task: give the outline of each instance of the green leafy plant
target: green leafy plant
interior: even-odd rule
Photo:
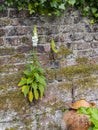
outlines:
[[[25,9],[26,8],[28,9],[30,14],[36,13],[44,15],[47,14],[51,16],[52,15],[60,16],[65,9],[66,9],[67,5],[74,5],[76,1],[77,0],[50,0],[52,1],[48,0],[31,0],[33,1],[29,0],[20,0],[22,1],[14,0],[6,0],[5,3],[3,2],[2,6],[1,6],[2,8],[4,4],[7,6],[11,7],[15,7],[19,10]]]
[[[19,86],[23,87],[22,88],[22,91],[25,97],[27,96],[30,102],[34,101],[32,100],[34,99],[38,100],[38,99],[43,97],[46,85],[46,80],[44,75],[45,71],[41,66],[41,65],[38,61],[36,56],[33,52],[32,58],[29,59],[32,60],[32,63],[30,63],[26,64],[27,68],[28,69],[24,71],[24,75],[18,85]]]
[[[80,114],[84,114],[89,116],[89,120],[92,124],[90,128],[87,130],[98,130],[98,109],[96,108],[91,107],[87,108],[83,107],[80,107],[78,110],[79,115]]]
[[[1,0],[4,2],[1,2],[0,6],[0,10],[2,10],[6,8],[7,6],[12,7],[14,7],[18,9],[19,10],[21,10],[26,8],[28,9],[30,14],[31,14],[35,13],[44,15],[48,14],[49,16],[53,15],[60,16],[68,6],[74,6],[80,10],[84,16],[86,16],[90,18],[91,18],[91,22],[89,23],[93,24],[94,22],[98,22],[98,1],[96,0],[31,0],[33,1],[29,0],[20,0],[22,1],[16,0],[3,0],[5,1]]]

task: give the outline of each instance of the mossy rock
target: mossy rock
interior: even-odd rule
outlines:
[[[7,111],[8,110],[8,106],[10,105],[10,109],[15,110],[17,112],[23,113],[22,112],[22,107],[24,107],[25,105],[25,107],[29,106],[28,103],[28,102],[24,97],[19,88],[16,88],[18,89],[5,93],[3,93],[0,97],[0,110]]]
[[[21,72],[14,73],[8,74],[10,73],[3,75],[0,76],[1,78],[1,80],[0,85],[7,84],[9,84],[13,82],[14,85],[16,85],[19,81],[21,77],[23,72],[19,71]]]
[[[57,69],[55,70],[56,80],[61,81],[64,79],[65,79],[64,73],[60,70],[62,69]]]
[[[5,26],[10,24],[11,22],[11,20],[7,18],[3,19],[0,19],[0,26]]]
[[[7,64],[5,65],[0,65],[0,73],[4,73],[13,72],[15,67],[14,64]]]
[[[0,54],[3,55],[10,55],[14,54],[14,48],[10,48],[6,47],[7,48],[0,48]]]
[[[46,70],[45,77],[46,75],[47,82],[53,82],[55,79],[55,70],[49,69],[51,70]]]

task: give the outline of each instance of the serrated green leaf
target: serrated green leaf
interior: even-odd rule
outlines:
[[[40,96],[42,99],[42,97],[44,93],[44,87],[41,85],[39,85],[38,88],[40,92]]]
[[[32,72],[35,68],[35,66],[31,65],[30,68]]]
[[[44,80],[43,77],[40,76],[39,80],[38,80],[40,84],[43,84],[41,85],[46,86],[45,78]]]
[[[34,95],[36,100],[40,99],[39,98],[39,95],[38,90],[34,89]]]
[[[45,70],[42,68],[38,68],[38,71],[41,73],[45,73]]]
[[[38,66],[40,66],[40,64],[37,60],[34,64]]]
[[[97,12],[97,8],[91,8],[93,14],[95,14]]]
[[[85,107],[81,107],[78,109],[78,113],[80,114],[84,113],[82,114],[88,114],[87,109]]]
[[[33,98],[33,94],[32,91],[29,91],[28,96],[29,101],[32,102]]]
[[[88,7],[90,6],[85,6],[87,7],[84,7],[83,11],[86,12],[88,12],[90,8]]]
[[[94,17],[98,18],[98,13],[97,13],[93,15],[96,16]]]
[[[66,5],[63,4],[59,5],[59,9],[65,10],[65,6]]]
[[[37,90],[37,83],[35,82],[32,83],[32,88],[35,90]]]
[[[27,85],[25,85],[24,92],[23,91],[25,98],[28,93],[29,91],[29,86]]]
[[[22,78],[20,82],[19,81],[18,86],[22,86],[26,84],[27,83],[27,79],[26,78]]]
[[[68,0],[68,2],[70,5],[74,5],[76,2],[76,0]]]
[[[33,81],[33,79],[32,78],[28,78],[27,80],[27,84],[31,84]]]
[[[32,67],[30,66],[32,65],[27,63],[26,66],[28,68]]]
[[[25,71],[24,72],[24,73],[27,77],[32,76],[32,72],[27,70]]]
[[[91,107],[87,108],[81,108],[83,109],[79,108],[79,112],[83,114],[89,115],[90,118],[89,119],[92,124],[92,127],[89,128],[89,130],[98,130],[98,109],[96,108]]]
[[[40,3],[42,4],[47,1],[45,0],[41,0]]]
[[[28,4],[28,9],[30,13],[31,14],[35,12],[35,9],[34,11],[33,7],[31,3]]]
[[[93,130],[98,130],[98,126],[97,128],[95,127],[94,126]]]
[[[93,126],[90,126],[88,130],[93,130]]]
[[[56,1],[51,1],[53,2],[50,2],[51,7],[53,7],[57,8],[58,4]]]
[[[95,22],[93,18],[91,21],[90,19],[90,24],[94,24]]]
[[[39,74],[35,72],[34,75],[37,81],[39,81],[39,77],[40,78]]]

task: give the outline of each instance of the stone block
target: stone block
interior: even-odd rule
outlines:
[[[7,33],[8,31],[7,36],[16,36],[19,35],[17,36],[25,35],[29,35],[32,33],[31,30],[32,32],[31,28],[27,27],[12,27],[10,28],[11,27],[7,28]]]
[[[37,47],[37,52],[40,53],[44,53],[45,52],[44,47],[44,46],[39,44]]]
[[[83,39],[83,35],[84,37],[83,33],[81,33],[77,32],[79,33],[72,33],[70,36],[71,40],[74,41],[80,40]]]
[[[46,35],[42,35],[38,37],[39,44],[45,44],[46,42]]]
[[[55,72],[56,77],[55,75],[55,77],[57,81],[63,81],[65,78],[64,74],[60,69],[56,69]],[[63,67],[64,67],[64,66],[63,65]]]
[[[98,91],[98,89],[97,85],[93,86],[95,85],[89,86],[82,86],[82,88],[79,84],[78,86],[75,90],[74,93],[75,91],[75,98],[74,96],[75,100],[83,99],[87,99],[85,100],[93,102],[97,101],[98,97],[98,93],[97,95]],[[98,104],[97,103],[97,105],[98,105]]]
[[[17,72],[13,73],[15,72],[12,73],[8,73],[4,75],[1,75],[0,73],[0,76],[1,80],[0,85],[5,85],[4,87],[6,88],[6,85],[9,86],[9,87],[14,86],[16,86],[20,80],[23,73],[22,72],[22,68],[21,71]]]
[[[98,48],[97,48],[93,50],[92,55],[94,57],[98,56]]]
[[[83,50],[90,49],[91,45],[91,43],[89,42],[85,42],[82,40],[78,41],[74,41],[71,45],[71,49],[74,50]]]
[[[14,37],[16,38],[6,38],[6,45],[11,46],[20,46],[22,43],[22,39],[18,37]]]
[[[30,52],[31,49],[32,51],[32,46],[28,46],[25,45],[17,47],[16,52],[19,53],[26,53]]]
[[[85,24],[81,22],[77,23],[79,24],[73,24],[72,27],[71,31],[73,32],[82,33],[82,34],[86,31]],[[73,17],[73,19],[74,19],[74,18]]]
[[[93,55],[93,49],[88,49],[90,50],[80,50],[77,52],[77,56],[81,56],[80,57],[82,56],[87,57],[92,57]]]
[[[9,18],[1,18],[0,21],[0,27],[7,26],[9,26],[11,21]]]
[[[10,55],[14,54],[14,50],[15,52],[14,48],[10,47],[6,47],[4,48],[0,48],[0,54],[1,56],[6,55]]]
[[[4,10],[6,11],[0,11],[0,18],[5,17],[9,16],[8,15],[8,10]]]
[[[14,64],[19,63],[20,64],[26,62],[27,58],[28,57],[24,55],[26,54],[18,53],[15,52],[13,55],[1,56],[0,59],[0,65],[1,65],[5,64],[3,65],[8,64]]]
[[[51,69],[50,70],[46,70],[46,74],[45,75],[48,83],[49,82],[53,82],[55,79],[55,70]]]
[[[91,63],[98,63],[98,56],[95,56],[91,58]]]
[[[91,42],[93,39],[93,34],[86,33],[85,35],[84,33],[84,41],[89,42]]]
[[[61,25],[60,24],[59,29],[60,34],[62,32],[63,33],[67,33],[71,31],[72,30],[72,26],[66,25]]]
[[[13,18],[12,20],[11,18],[11,25],[14,26],[20,26],[21,25],[19,21],[21,19],[17,18]]]
[[[21,18],[22,17],[23,18],[31,16],[30,15],[28,10],[22,10],[20,11],[13,9],[11,11],[10,9],[9,16],[11,18]]]
[[[91,47],[95,49],[98,48],[98,41],[94,41],[91,43]]]
[[[4,44],[4,39],[2,38],[0,38],[0,46],[3,46]]]
[[[0,37],[5,36],[5,29],[2,29],[1,27],[0,32]]]
[[[98,33],[96,33],[94,37],[96,41],[97,39],[98,41]]]
[[[15,71],[15,67],[14,69],[15,66],[12,64],[6,64],[4,65],[0,65],[0,73],[9,73]]]
[[[22,36],[20,37],[16,36],[14,37],[9,37],[5,38],[6,46],[14,46],[12,47],[18,46],[16,47],[23,45],[32,45],[32,41],[31,37],[26,36]]]
[[[55,104],[55,108],[58,107],[66,106],[65,107],[67,106],[68,107],[67,105],[71,104],[72,99],[71,95],[72,97],[71,92],[71,86],[64,82],[58,82],[54,81],[56,82],[49,84],[47,89],[45,93],[45,99],[44,97],[43,102],[45,102],[49,104],[53,104],[51,103]],[[55,103],[58,102],[57,105],[58,103],[57,107]],[[62,106],[59,106],[60,105]]]

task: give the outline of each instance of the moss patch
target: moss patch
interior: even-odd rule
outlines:
[[[7,48],[0,48],[0,54],[3,55],[10,55],[14,54],[14,48],[9,48],[5,47]]]
[[[55,79],[55,70],[46,70],[46,75],[45,73],[47,81],[48,82],[53,82]]]
[[[17,113],[17,111],[21,111],[21,109],[23,106],[27,106],[28,104],[27,100],[25,99],[23,95],[20,91],[21,90],[17,88],[16,90],[11,91],[7,93],[2,94],[0,97],[0,110],[3,110],[7,111],[8,110],[8,106],[10,103],[11,108],[9,109],[12,109],[16,111]]]
[[[11,20],[7,18],[8,19],[0,19],[0,26],[5,26],[10,24],[11,22]]]
[[[15,64],[9,64],[5,65],[0,65],[0,73],[10,72],[11,70],[11,72],[14,71],[15,66],[13,65]]]
[[[6,84],[12,85],[13,83],[14,87],[19,81],[22,75],[22,74],[21,70],[20,72],[9,74],[1,75],[1,80],[0,85],[5,85],[6,87]]]

